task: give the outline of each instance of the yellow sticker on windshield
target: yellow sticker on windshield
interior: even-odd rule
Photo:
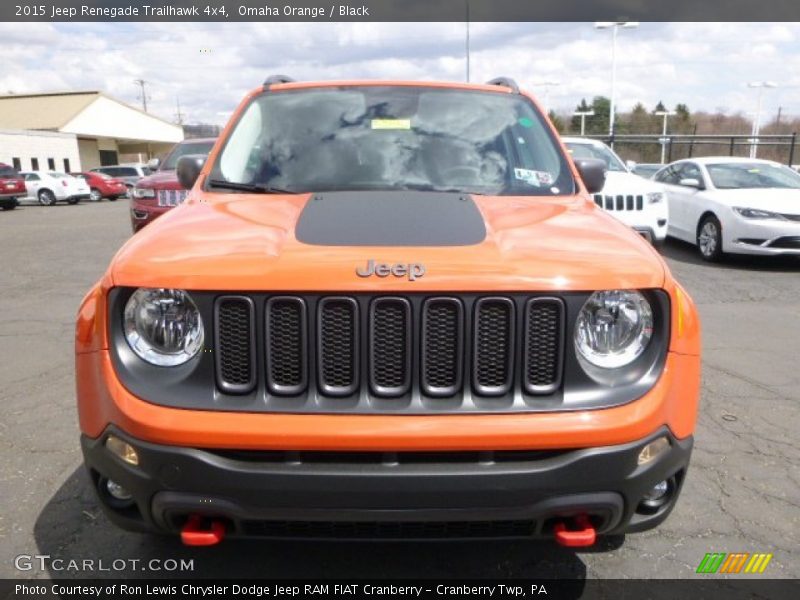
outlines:
[[[410,119],[371,119],[371,129],[392,130],[411,130],[411,123]]]

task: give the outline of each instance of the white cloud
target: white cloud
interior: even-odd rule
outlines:
[[[277,72],[304,79],[402,78],[464,80],[465,23],[187,23],[47,24],[0,24],[0,54],[6,67],[0,74],[0,92],[99,88],[134,105],[140,102],[134,79],[148,80],[149,110],[165,118],[174,119],[177,96],[188,120],[221,123],[248,90],[258,86],[268,74]],[[800,84],[800,24],[695,23],[642,23],[638,29],[621,31],[618,40],[617,104],[623,111],[640,101],[650,108],[661,99],[670,106],[683,101],[696,110],[713,110],[721,105],[733,112],[753,110],[755,93],[745,87],[748,80],[775,80],[782,86],[764,95],[764,109],[767,114],[782,106],[785,113],[800,113],[796,92]],[[499,75],[510,76],[542,95],[541,81],[558,81],[560,85],[547,88],[549,106],[568,111],[584,98],[610,94],[611,37],[608,31],[595,31],[590,23],[471,23],[471,79],[481,81]]]

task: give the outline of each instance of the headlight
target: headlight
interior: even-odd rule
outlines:
[[[135,198],[155,198],[156,194],[154,189],[137,187],[134,187],[133,194]]]
[[[134,292],[126,304],[124,312],[124,329],[126,340],[135,353],[145,361],[158,366],[176,366],[185,363],[198,354],[203,347],[204,331],[201,315],[187,292],[181,290],[140,288]]]
[[[735,207],[732,209],[741,216],[750,219],[783,219],[784,217],[778,213],[758,209]]]
[[[650,192],[646,194],[648,201],[650,204],[662,202],[664,199],[664,192]]]
[[[647,347],[653,333],[653,313],[650,304],[642,294],[636,291],[616,290],[596,292],[584,303],[576,322],[574,343],[579,355],[593,366],[605,369],[613,369],[628,365],[641,355]]]

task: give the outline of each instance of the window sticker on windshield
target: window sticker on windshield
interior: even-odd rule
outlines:
[[[522,127],[529,128],[533,126],[533,120],[527,117],[521,117],[523,118],[519,118],[518,122]]]
[[[371,119],[371,129],[390,130],[411,130],[411,123],[410,119]]]
[[[539,171],[521,168],[515,168],[514,170],[515,178],[531,185],[537,186],[546,186],[554,184],[554,179],[551,173],[543,171]]]

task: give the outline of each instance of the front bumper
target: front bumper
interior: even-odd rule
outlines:
[[[82,436],[84,460],[110,520],[125,529],[178,533],[189,517],[198,514],[223,521],[230,536],[418,538],[439,537],[552,537],[554,522],[587,513],[599,534],[648,530],[662,522],[673,508],[686,473],[693,444],[691,436],[679,441],[664,427],[637,442],[572,450],[532,452],[437,452],[411,453],[362,452],[300,452],[224,451],[161,445],[138,440],[112,427],[96,439]],[[127,465],[105,448],[105,440],[110,433],[136,447],[140,466]],[[656,509],[639,504],[647,491],[664,479],[670,482],[668,499]],[[666,435],[670,447],[645,466],[636,461],[645,444]],[[108,478],[128,489],[135,503],[127,507],[116,506],[103,485]]]
[[[800,222],[796,221],[746,219],[736,216],[727,223],[723,223],[723,237],[724,251],[733,253],[757,255],[778,255],[789,254],[800,255]]]

